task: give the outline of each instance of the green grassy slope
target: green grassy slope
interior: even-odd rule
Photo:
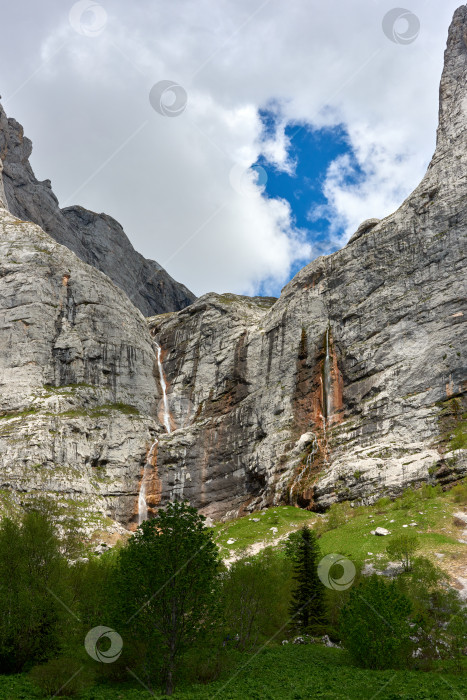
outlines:
[[[334,553],[342,554],[359,563],[380,564],[391,536],[410,532],[418,536],[420,543],[419,554],[430,558],[452,575],[464,569],[467,573],[467,544],[459,541],[466,538],[467,524],[463,525],[453,516],[456,511],[467,511],[466,484],[450,492],[442,493],[430,487],[425,487],[416,491],[408,490],[397,500],[382,499],[373,505],[353,508],[347,503],[336,505],[324,516],[288,506],[274,508],[222,524],[215,525],[216,541],[224,558],[229,559],[249,553],[255,553],[261,546],[280,545],[278,539],[306,524],[320,532],[319,543],[323,554]],[[390,531],[390,536],[375,536],[370,532],[378,527],[383,527]],[[233,544],[226,543],[233,539]]]

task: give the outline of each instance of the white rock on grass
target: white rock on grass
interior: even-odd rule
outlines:
[[[375,531],[373,531],[373,535],[374,534],[377,536],[386,536],[390,534],[391,534],[390,531],[385,528],[381,527],[377,527]]]

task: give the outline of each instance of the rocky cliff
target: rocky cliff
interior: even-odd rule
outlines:
[[[155,375],[155,353],[144,317],[106,276],[83,262],[64,246],[58,244],[38,226],[19,219],[0,207],[0,500],[4,512],[39,498],[49,497],[56,502],[59,518],[77,518],[91,532],[105,528],[117,522],[129,527],[137,518],[137,499],[146,457],[153,440],[158,391]]]
[[[465,263],[467,216],[467,5],[457,10],[449,34],[440,92],[440,118],[436,151],[423,181],[395,213],[380,221],[373,219],[363,223],[344,249],[316,260],[299,272],[277,299],[208,294],[181,311],[152,316],[147,323],[111,279],[88,265],[38,227],[0,208],[2,256],[0,274],[0,385],[1,389],[0,452],[3,508],[12,508],[45,493],[53,497],[63,512],[76,511],[91,529],[134,527],[138,520],[172,498],[186,498],[213,518],[224,518],[281,501],[321,510],[338,499],[370,500],[422,481],[452,482],[467,472],[465,444]],[[65,215],[79,227],[78,218],[91,216],[76,209]],[[11,183],[6,175],[4,192],[11,207]]]
[[[467,192],[467,5],[457,10],[449,34],[440,91],[440,117],[436,151],[423,181],[394,214],[380,221],[373,219],[363,223],[344,249],[311,262],[286,286],[277,302],[224,295],[207,295],[179,313],[151,319],[150,328],[163,350],[174,431],[160,440],[156,462],[162,483],[162,501],[182,494],[215,518],[282,501],[320,509],[339,499],[372,499],[427,479],[454,480],[466,471],[465,450],[452,450],[451,436],[465,428],[465,332]]]
[[[0,158],[3,162],[3,180],[8,210],[18,218],[38,224],[57,241],[76,253],[80,259],[102,271],[124,290],[135,306],[146,316],[182,309],[191,303],[196,298],[185,286],[177,282],[155,261],[148,260],[135,251],[120,224],[108,215],[95,213],[76,205],[61,209],[48,180],[40,182],[36,178],[29,162],[33,144],[24,135],[22,126],[14,119],[8,119],[0,104]]]

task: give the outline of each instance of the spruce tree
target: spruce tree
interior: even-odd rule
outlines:
[[[320,550],[315,533],[305,525],[300,531],[293,553],[295,586],[290,607],[293,627],[302,633],[317,636],[321,635],[325,632],[326,614],[324,586],[318,576],[318,565],[321,558]]]

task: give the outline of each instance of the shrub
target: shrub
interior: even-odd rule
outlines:
[[[453,431],[450,443],[451,450],[453,451],[467,448],[467,421],[461,421],[460,423]]]
[[[362,667],[376,669],[404,667],[408,663],[411,648],[409,618],[411,607],[409,599],[398,590],[394,582],[388,583],[374,573],[370,578],[361,580],[359,584],[352,588],[347,602],[343,607],[340,617],[340,631],[344,645],[355,662]]]
[[[327,518],[319,521],[317,525],[314,529],[319,536],[323,533],[340,527],[356,515],[355,509],[351,507],[350,502],[346,501],[341,503],[335,503],[331,505],[327,513]]]
[[[289,617],[288,610],[292,579],[292,563],[286,558],[277,556],[272,550],[268,549],[259,556],[235,562],[223,579],[221,594],[224,612],[225,624],[224,642],[231,644],[242,650],[254,648],[257,644],[285,629]]]
[[[454,502],[458,504],[467,505],[467,481],[463,479],[463,481],[455,485],[450,491],[450,495]]]
[[[232,651],[227,645],[223,646],[221,640],[212,638],[203,640],[190,649],[183,657],[183,680],[189,683],[193,683],[208,684],[215,681],[223,674],[231,670],[235,662],[232,655]]]
[[[459,607],[457,613],[453,614],[446,627],[449,656],[453,661],[455,665],[455,670],[459,672],[463,671],[463,660],[465,657],[467,646],[467,610],[463,607]]]
[[[405,571],[409,571],[412,567],[413,555],[420,546],[419,541],[416,535],[408,534],[403,534],[392,538],[386,549],[389,558],[399,561],[404,568]]]
[[[389,497],[385,496],[377,500],[374,504],[374,508],[378,511],[383,510],[387,508],[391,505],[392,501]]]
[[[396,505],[405,510],[409,510],[415,507],[420,497],[420,492],[409,488],[404,491],[398,504],[396,500]]]
[[[401,592],[409,598],[412,604],[412,617],[414,624],[413,635],[416,639],[416,646],[419,651],[420,664],[427,668],[435,661],[450,659],[458,668],[463,651],[467,644],[466,612],[456,591],[447,585],[448,578],[447,574],[429,560],[423,557],[416,557],[413,562],[412,570],[398,578],[396,584]]]
[[[425,500],[433,499],[443,494],[442,488],[440,484],[431,485],[426,483],[421,486],[420,492],[420,497]]]
[[[33,683],[39,687],[47,696],[51,696],[70,697],[76,695],[91,685],[93,680],[92,673],[77,660],[73,658],[58,658],[49,661],[45,664],[33,667],[30,672],[30,677]]]

